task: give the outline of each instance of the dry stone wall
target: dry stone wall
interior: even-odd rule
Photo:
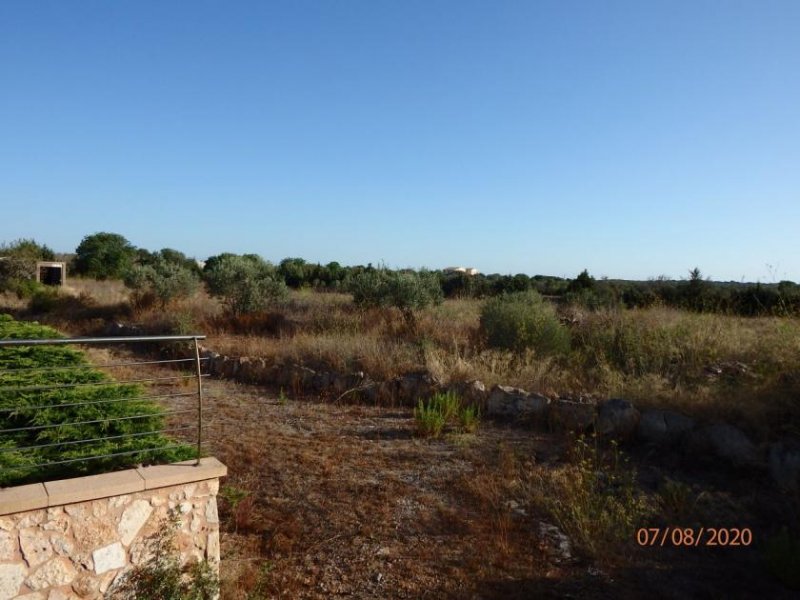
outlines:
[[[419,398],[424,398],[438,391],[452,390],[492,418],[512,420],[548,427],[553,431],[593,431],[605,437],[663,447],[676,452],[691,452],[694,459],[701,458],[726,463],[736,468],[748,468],[768,472],[779,487],[793,491],[800,491],[800,440],[788,438],[769,444],[755,444],[739,428],[723,423],[704,423],[675,412],[651,409],[640,410],[625,399],[610,399],[603,402],[574,400],[561,398],[552,399],[514,387],[497,385],[488,391],[481,381],[458,382],[446,385],[427,372],[411,373],[386,381],[373,381],[364,372],[342,373],[318,371],[296,364],[271,364],[259,358],[225,356],[204,347],[200,354],[207,362],[207,369],[210,374],[246,382],[278,385],[292,393],[312,392],[337,398],[345,396],[360,397],[369,402],[386,402],[413,407]]]
[[[182,562],[207,560],[212,567],[218,569],[220,554],[217,502],[219,481],[216,477],[139,491],[0,515],[0,600],[16,598],[27,600],[62,600],[95,599],[107,597],[133,567],[146,563],[151,557],[151,542],[155,536],[167,530],[174,520],[174,541]],[[13,496],[14,487],[0,492],[0,509],[3,497]]]

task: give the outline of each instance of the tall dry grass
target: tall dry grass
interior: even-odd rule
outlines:
[[[737,422],[759,437],[768,438],[787,432],[797,433],[800,420],[800,319],[769,317],[749,318],[657,308],[570,314],[571,351],[564,357],[542,357],[531,351],[516,353],[488,348],[479,328],[480,300],[446,300],[442,305],[421,311],[413,328],[398,311],[356,308],[347,294],[294,291],[286,303],[267,312],[235,318],[225,314],[220,303],[202,291],[191,298],[171,305],[165,312],[153,307],[139,307],[129,316],[149,332],[207,333],[209,346],[224,354],[262,357],[274,362],[299,362],[315,369],[342,371],[363,370],[377,381],[424,368],[446,382],[480,379],[487,385],[507,384],[553,396],[574,395],[629,398],[641,406],[669,408],[705,418],[723,418]],[[54,313],[47,318],[75,334],[99,324],[89,316],[120,305],[127,293],[120,283],[71,280],[88,306],[85,311]]]

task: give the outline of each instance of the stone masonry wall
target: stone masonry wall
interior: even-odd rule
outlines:
[[[217,569],[220,557],[217,505],[218,478],[119,495],[0,516],[0,600],[16,598],[23,600],[70,600],[103,598],[133,566],[143,564],[148,558],[148,537],[166,528],[171,512],[179,520],[175,539],[182,561],[206,559]]]

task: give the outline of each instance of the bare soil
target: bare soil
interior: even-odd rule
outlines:
[[[222,568],[224,598],[266,597],[273,598],[426,598],[641,597],[745,597],[764,592],[775,598],[791,594],[767,575],[756,548],[632,548],[625,564],[579,558],[564,562],[548,540],[539,538],[538,523],[548,520],[514,490],[525,488],[521,479],[562,459],[566,447],[563,438],[485,421],[475,435],[451,435],[440,441],[415,438],[413,415],[409,409],[337,404],[280,398],[271,390],[224,381],[206,381],[210,393],[208,419],[209,450],[229,466],[227,485],[250,493],[234,510],[223,500]],[[716,526],[755,526],[759,536],[759,515],[748,510],[748,498],[740,495],[725,518],[742,519]],[[644,477],[657,478],[661,467],[639,464]],[[745,491],[715,489],[726,498]]]

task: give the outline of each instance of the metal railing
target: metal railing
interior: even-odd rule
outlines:
[[[80,469],[65,469],[66,475],[75,475],[73,471],[98,472],[85,463],[102,459],[140,458],[150,453],[173,450],[184,456],[193,448],[192,456],[199,466],[203,445],[203,407],[204,399],[202,362],[209,360],[201,357],[199,341],[206,338],[202,335],[173,336],[90,337],[55,339],[0,339],[0,356],[5,348],[28,348],[16,356],[23,365],[0,369],[0,483],[17,473],[25,481],[36,479],[36,475],[84,462]],[[187,358],[149,359],[126,358],[118,362],[96,364],[65,352],[63,364],[58,364],[60,356],[36,356],[36,348],[43,346],[94,346],[111,344],[163,344],[193,342],[193,355]],[[174,375],[154,374],[153,369],[164,367],[191,369],[191,374],[179,371]],[[196,414],[194,423],[168,424],[176,415]],[[196,390],[176,391],[173,386],[190,384],[196,379]],[[194,439],[191,445],[172,439],[173,434]],[[114,369],[126,369],[127,377],[113,377]],[[153,393],[147,391],[146,385],[167,388]],[[158,443],[152,447],[143,446],[144,442]],[[93,447],[102,448],[103,452],[93,453]],[[178,400],[177,408],[168,404]],[[188,433],[196,429],[196,437]]]

